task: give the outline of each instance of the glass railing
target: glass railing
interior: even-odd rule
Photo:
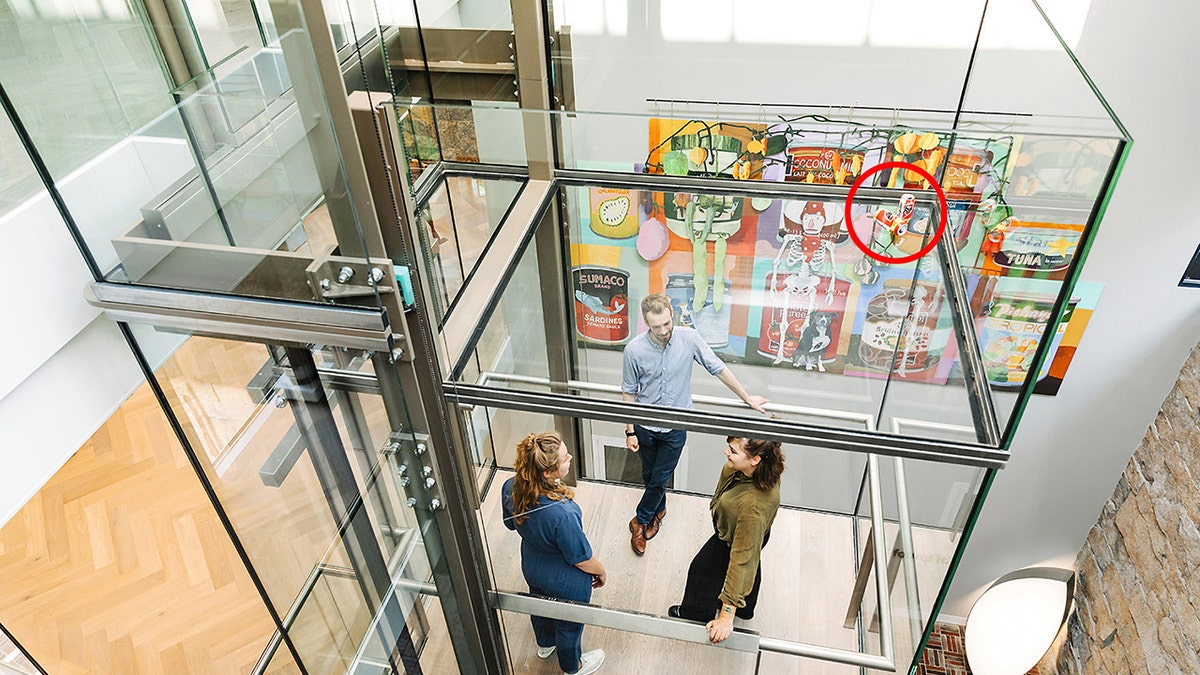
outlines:
[[[781,114],[774,123],[763,113],[727,114],[723,120],[671,119],[625,114],[533,111],[483,103],[463,107],[418,103],[402,106],[399,119],[488,119],[475,136],[455,138],[458,147],[485,144],[484,136],[504,136],[512,147],[526,132],[550,126],[559,141],[559,195],[569,236],[572,273],[616,271],[630,284],[620,320],[588,310],[587,301],[601,302],[600,311],[613,311],[602,293],[592,293],[576,279],[570,293],[589,297],[574,303],[581,380],[614,381],[615,367],[600,354],[618,349],[641,330],[636,302],[651,292],[663,291],[676,300],[676,323],[704,330],[711,346],[731,362],[815,372],[804,386],[772,384],[782,373],[749,383],[802,407],[833,400],[843,412],[872,413],[886,430],[889,417],[972,424],[956,331],[972,326],[999,429],[1008,427],[1042,344],[1048,345],[1036,381],[1052,383],[1051,363],[1065,327],[1046,336],[1067,276],[1093,233],[1098,207],[1111,188],[1126,141],[1120,137],[1028,133],[1029,119],[1010,116],[1011,127],[969,123],[961,133],[938,127],[886,126],[877,112],[844,110],[848,120]],[[946,200],[946,240],[955,252],[971,316],[956,326],[946,296],[945,267],[936,250],[911,263],[870,266],[845,227],[844,202],[852,183],[860,182],[851,220],[862,229],[880,209],[890,211],[904,190],[917,197],[928,217],[939,193],[913,169],[932,174]],[[707,197],[685,181],[712,178],[723,192],[702,255],[688,228],[703,228],[707,210],[699,205],[688,225],[686,202]],[[821,359],[795,358],[810,313],[827,313],[833,331]],[[441,161],[438,136],[410,136],[406,147],[431,151],[409,160],[418,175]],[[819,251],[818,288],[792,300],[786,285],[796,272],[809,271]],[[891,247],[889,256],[910,256],[930,240],[914,230]],[[520,146],[479,163],[519,168],[527,158]],[[659,190],[642,186],[644,174],[658,175],[681,187]],[[909,121],[937,121],[937,115],[916,111]],[[881,169],[882,162],[906,162],[912,169]],[[813,382],[845,382],[835,391]],[[896,394],[887,406],[881,396],[886,387]],[[938,435],[934,426],[919,433]]]

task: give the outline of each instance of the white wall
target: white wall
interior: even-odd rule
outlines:
[[[0,400],[0,526],[7,522],[108,418],[143,380],[133,356],[115,324],[98,315],[5,397]],[[65,298],[59,297],[54,301],[61,304]]]
[[[84,300],[83,290],[92,280],[82,257],[47,193],[43,191],[0,218],[0,258],[8,275],[8,289],[0,303],[5,329],[0,332],[0,352],[11,357],[0,373],[0,525],[7,521],[109,416],[143,379],[134,359],[117,328]],[[61,181],[63,195],[105,269],[117,262],[108,240],[137,216],[138,208],[177,177],[192,160],[183,143],[125,140]]]
[[[1200,138],[1190,131],[1189,112],[1200,108],[1200,79],[1196,78],[1193,39],[1200,27],[1200,6],[1189,0],[1144,4],[1107,0],[1093,0],[1077,54],[1133,137],[1134,146],[1081,279],[1106,284],[1103,295],[1057,398],[1035,397],[1017,435],[1011,464],[999,475],[973,535],[944,613],[965,617],[975,597],[996,577],[1018,568],[1045,562],[1071,566],[1100,510],[1176,378],[1179,368],[1200,336],[1200,291],[1175,287],[1200,238],[1200,219],[1194,208],[1194,174],[1186,165],[1200,153]]]

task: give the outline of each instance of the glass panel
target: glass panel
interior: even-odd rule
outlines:
[[[206,69],[211,68],[234,53],[244,49],[254,50],[267,44],[259,23],[257,8],[251,0],[168,0],[168,7],[173,16],[186,17],[186,28],[190,30],[198,48],[199,63],[194,65]]]
[[[1012,137],[1004,179],[983,194],[984,200],[968,206],[965,217],[970,224],[969,239],[959,248],[959,261],[967,277],[975,328],[1001,429],[1009,425],[1039,349],[1046,342],[1048,351],[1033,392],[1053,392],[1063,373],[1053,365],[1056,357],[1061,365],[1070,356],[1058,348],[1075,308],[1094,306],[1093,290],[1084,286],[1076,287],[1064,305],[1064,321],[1052,336],[1045,330],[1054,315],[1054,306],[1088,247],[1096,224],[1096,207],[1112,187],[1107,176],[1126,146],[1120,140],[1027,134]]]
[[[219,71],[186,87],[196,92],[165,114],[119,142],[87,168],[70,174],[50,167],[68,207],[98,265],[108,280],[315,302],[360,297],[378,305],[376,285],[370,281],[372,262],[354,254],[365,249],[356,213],[346,200],[345,181],[330,126],[304,124],[303,119],[329,120],[305,34],[295,30],[285,35],[278,45],[245,54],[220,65]],[[337,280],[342,266],[355,273],[343,283]],[[377,266],[386,278],[389,271],[382,260]]]
[[[327,565],[303,604],[289,633],[309,673],[345,673],[350,671],[361,641],[368,630],[372,614],[354,577],[354,572],[343,566]]]
[[[48,673],[132,673],[152,663],[162,672],[192,672],[201,663],[208,672],[251,672],[276,627],[243,563],[149,385],[142,384],[0,530],[0,621]],[[0,646],[0,671],[5,672],[5,652]]]
[[[7,2],[0,11],[0,25],[4,25],[0,51],[0,80],[51,173],[61,181],[74,174],[107,173],[112,177],[124,174],[110,165],[104,152],[171,107],[170,87],[137,4],[119,2],[95,3],[89,8],[70,3]],[[18,203],[43,188],[36,176],[9,168],[12,176],[27,178],[12,186],[4,178],[5,203]],[[25,153],[15,138],[6,133],[0,136],[0,156],[11,162]],[[108,191],[92,198],[94,204],[112,196]]]
[[[646,113],[658,102],[708,101],[731,102],[783,101],[797,104],[879,106],[889,111],[897,107],[953,109],[957,102],[984,4],[981,0],[932,5],[918,0],[878,3],[856,0],[834,4],[773,0],[690,2],[683,0],[650,0],[633,12],[624,2],[589,2],[585,0],[555,0],[554,25],[571,29],[570,52],[555,54],[555,67],[574,69],[576,109]],[[918,87],[912,78],[896,75],[897,58],[913,71],[922,73]],[[796,68],[797,63],[821,67]]]
[[[266,675],[298,675],[303,672],[297,665],[290,651],[281,646],[275,653],[271,659],[265,672]]]
[[[977,111],[1024,112],[1023,130],[1114,137],[1127,135],[1100,92],[1094,87],[1072,52],[1080,39],[1090,3],[1054,3],[1051,8],[1056,25],[1051,27],[1034,0],[990,5],[980,30],[980,44],[962,102],[965,123],[977,123],[988,119],[988,115]]]
[[[522,167],[528,164],[525,142],[526,125],[544,123],[550,119],[545,112],[518,109],[515,105],[498,102],[477,102],[470,106],[439,104],[435,106],[420,101],[397,98],[397,111],[404,154],[414,181],[431,165],[439,161],[509,165]]]
[[[481,369],[488,386],[503,388],[516,385],[510,384],[525,378],[541,378],[541,382],[549,377],[546,342],[546,332],[538,267],[536,241],[530,241],[506,285],[506,289],[493,309],[487,322],[481,326],[480,335],[474,349],[475,367]],[[451,378],[458,381],[465,381],[465,377]]]
[[[387,658],[392,646],[414,657],[429,634],[429,616],[440,608],[408,592],[391,591],[393,583],[431,584],[440,553],[437,529],[419,521],[416,510],[428,505],[406,504],[409,490],[398,481],[390,441],[395,437],[414,446],[411,435],[398,438],[382,398],[350,390],[337,382],[348,373],[396,377],[391,367],[377,374],[371,353],[335,348],[316,350],[255,344],[194,335],[163,340],[153,327],[138,325],[133,327],[139,343],[151,345],[153,353],[169,353],[155,374],[279,616],[296,615],[288,630],[308,672],[346,672],[352,665]]]
[[[756,673],[756,654],[725,649],[714,649],[709,646],[678,641],[646,635],[626,633],[618,630],[589,626],[584,629],[582,640],[582,650],[603,649],[606,657],[601,672],[627,673],[644,672]],[[539,660],[536,654],[537,647],[529,615],[503,611],[501,614],[509,647],[510,667],[516,673],[561,673],[557,654],[548,658],[549,664]],[[789,659],[788,668],[757,671],[784,674],[817,672],[803,669],[812,664]],[[822,671],[841,675],[852,675],[857,669]]]
[[[902,301],[888,303],[888,288],[903,295],[911,285],[915,266],[887,268],[875,284],[864,287],[853,265],[862,257],[843,228],[843,204],[765,199],[733,196],[721,197],[633,191],[599,187],[563,187],[572,254],[572,338],[577,347],[576,379],[589,384],[579,390],[581,396],[618,400],[623,347],[646,328],[639,308],[642,297],[664,291],[671,301],[675,324],[704,341],[733,372],[749,393],[763,395],[779,406],[774,412],[785,419],[859,429],[879,412],[895,344],[885,329],[863,322],[876,303],[880,320],[900,324],[909,306]],[[484,325],[479,346],[481,364],[503,363],[487,380],[488,386],[526,388],[549,376],[537,263],[532,249],[526,252],[503,292],[499,308]],[[691,385],[697,408],[724,411],[742,406],[728,388],[699,368],[693,368]],[[720,200],[710,225],[700,206],[688,212],[675,200]],[[702,246],[683,236],[701,225],[711,231]],[[812,234],[804,234],[805,211],[811,211]],[[864,334],[872,341],[868,361],[866,346],[858,346]],[[648,243],[650,227],[660,230],[657,241]],[[700,284],[694,273],[702,264],[706,273]],[[725,288],[721,298],[712,297],[718,282]],[[646,218],[647,205],[659,215]]]
[[[735,625],[771,637],[858,651],[858,633],[843,624],[855,581],[852,564],[854,549],[852,512],[865,457],[842,456],[842,466],[833,466],[820,449],[784,446],[789,463],[781,490],[784,502],[771,529],[770,539],[762,551],[762,590],[753,620],[738,620]],[[580,480],[573,498],[583,511],[583,526],[593,551],[607,567],[608,584],[593,592],[591,604],[664,616],[669,606],[680,603],[691,558],[712,534],[709,500],[724,460],[720,450],[725,446],[725,438],[691,432],[668,498],[668,516],[641,560],[628,552],[629,532],[626,524],[641,493],[640,486],[626,486],[607,481]],[[510,592],[527,592],[528,587],[521,570],[520,537],[504,527],[501,519],[500,486],[512,477],[511,470],[501,469],[487,494],[481,514],[496,588]],[[528,618],[505,616],[511,654],[519,671],[524,644],[532,644]],[[777,661],[783,672],[812,672],[813,662],[787,658]],[[593,645],[585,635],[585,649],[606,646],[603,642]],[[707,667],[697,667],[696,672],[718,672]],[[834,507],[840,511],[821,510],[821,505]],[[590,443],[599,444],[602,440],[592,436]],[[818,506],[800,507],[802,501]]]
[[[941,255],[935,251],[916,261],[916,276],[904,281],[908,285],[893,288],[890,296],[899,306],[890,334],[898,344],[894,359],[887,366],[887,390],[878,420],[879,430],[908,437],[931,437],[973,443],[981,442],[977,434],[962,370],[956,330],[953,323],[953,311],[940,261]]]
[[[38,675],[40,671],[33,664],[28,657],[9,637],[7,631],[0,625],[0,667],[6,668],[12,671],[14,675]]]
[[[423,227],[421,234],[428,241],[422,243],[427,279],[433,280],[434,313],[440,321],[453,304],[465,280],[473,274],[475,265],[490,245],[493,234],[501,224],[523,186],[522,181],[485,179],[461,176],[447,176],[417,215]]]

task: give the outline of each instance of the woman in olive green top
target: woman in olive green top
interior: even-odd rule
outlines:
[[[769,539],[770,529],[780,505],[780,477],[784,470],[784,457],[779,442],[730,437],[725,452],[727,458],[710,505],[715,532],[697,554],[690,565],[683,600],[668,610],[669,616],[707,622],[709,637],[714,644],[725,640],[732,631],[734,616],[748,620],[753,617],[761,581],[760,552]]]

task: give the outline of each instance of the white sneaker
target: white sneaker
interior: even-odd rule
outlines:
[[[605,659],[605,652],[601,649],[596,649],[583,654],[580,660],[580,668],[573,675],[589,675],[599,670]]]
[[[538,658],[543,659],[549,658],[556,650],[556,646],[552,646],[548,647],[538,647],[537,652]]]

